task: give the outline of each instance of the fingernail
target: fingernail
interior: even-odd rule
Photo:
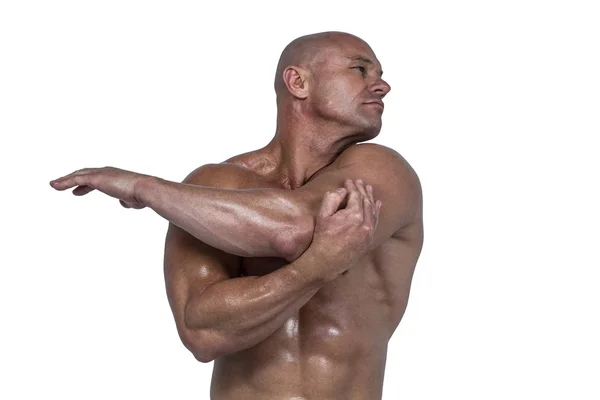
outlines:
[[[363,183],[362,179],[358,179],[357,182],[362,185]]]

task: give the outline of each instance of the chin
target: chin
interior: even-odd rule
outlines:
[[[361,135],[369,138],[364,140],[369,140],[375,138],[380,133],[382,125],[381,119],[375,120],[371,119],[371,120],[364,121],[361,125],[357,130]]]
[[[368,129],[362,128],[364,129],[358,129],[354,131],[354,133],[348,136],[354,142],[363,142],[371,140],[378,136],[378,135],[380,131],[379,129],[372,128]]]
[[[343,128],[344,136],[349,138],[356,139],[356,141],[365,141],[373,139],[379,135],[382,125],[381,117],[375,118],[373,116],[355,115],[350,118],[346,118],[342,124]]]

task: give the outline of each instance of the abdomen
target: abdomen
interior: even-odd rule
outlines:
[[[383,380],[388,339],[384,307],[374,297],[366,298],[361,288],[354,287],[351,293],[339,293],[340,287],[318,292],[303,308],[272,335],[252,348],[217,359],[214,366],[212,389],[216,399],[222,398],[285,399],[372,399],[380,398]]]
[[[250,349],[215,360],[211,390],[213,398],[217,400],[224,399],[307,399],[373,400],[381,397],[387,347],[387,343],[370,346],[372,350],[366,354],[345,342],[334,343],[338,340],[331,337],[317,344],[306,342],[301,345],[293,344],[286,346],[268,346],[270,339]],[[359,348],[365,347],[364,342]],[[322,351],[326,346],[328,351]]]

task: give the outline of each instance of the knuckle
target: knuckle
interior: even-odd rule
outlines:
[[[358,212],[361,210],[355,210],[354,212],[350,214],[352,221],[357,221],[362,222],[363,218],[362,217],[362,212]]]

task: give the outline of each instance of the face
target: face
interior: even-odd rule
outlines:
[[[374,137],[380,132],[382,122],[383,104],[382,100],[390,90],[390,86],[381,78],[382,73],[381,65],[368,45],[356,38],[349,38],[323,51],[322,55],[312,68],[311,75],[312,86],[309,96],[314,113],[320,118],[337,123],[344,127],[344,131],[365,136],[365,141]]]

